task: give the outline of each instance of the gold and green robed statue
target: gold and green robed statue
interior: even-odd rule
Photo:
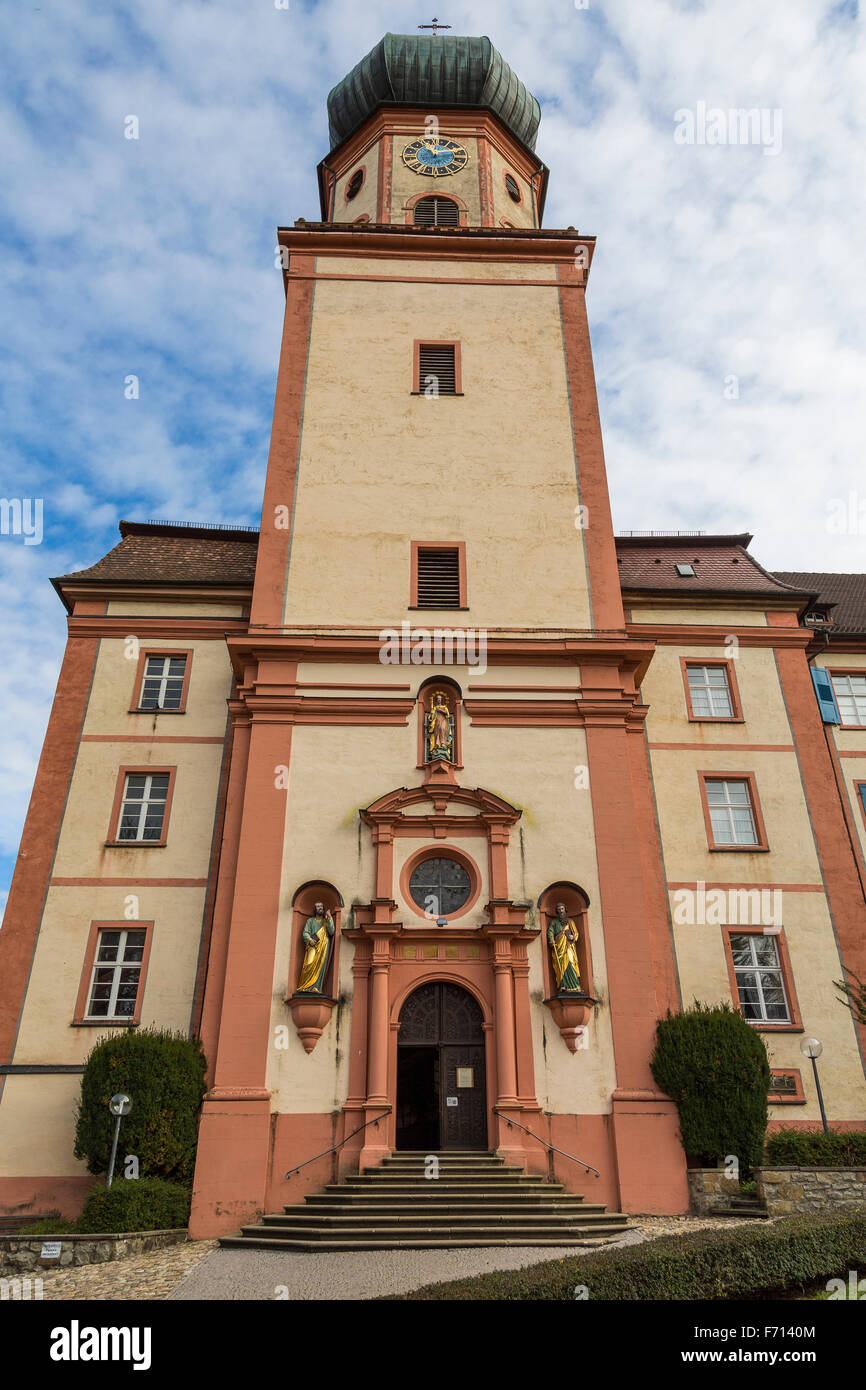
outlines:
[[[579,934],[572,920],[568,916],[565,904],[557,904],[557,916],[552,919],[549,926],[547,937],[551,952],[558,993],[581,992],[580,976],[577,949]]]
[[[326,912],[322,903],[315,903],[314,908],[315,915],[306,920],[302,935],[302,942],[306,949],[296,992],[323,993],[323,984],[328,962],[331,943],[336,928],[330,910]]]

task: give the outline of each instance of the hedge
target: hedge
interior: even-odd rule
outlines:
[[[74,1151],[77,1158],[87,1160],[88,1171],[94,1175],[107,1172],[115,1123],[107,1105],[112,1095],[122,1091],[132,1097],[131,1113],[122,1120],[116,1172],[122,1177],[125,1154],[137,1157],[140,1175],[191,1184],[194,1170],[198,1114],[205,1089],[206,1063],[201,1042],[182,1033],[145,1029],[136,1029],[98,1041],[86,1059],[78,1110]]]
[[[712,1006],[695,1002],[692,1007],[676,1014],[670,1012],[657,1023],[655,1050],[650,1065],[655,1082],[677,1105],[682,1143],[686,1153],[707,1167],[734,1154],[739,1160],[741,1175],[746,1177],[761,1160],[768,1119],[768,1093],[772,1078],[764,1040],[728,1002]]]
[[[192,1191],[187,1187],[157,1178],[125,1179],[121,1177],[115,1179],[111,1188],[97,1186],[91,1190],[75,1227],[76,1232],[81,1234],[102,1233],[117,1233],[177,1229],[188,1225]]]
[[[780,1129],[766,1138],[764,1166],[835,1167],[866,1167],[866,1131],[831,1131],[827,1133],[789,1129]]]
[[[639,1245],[541,1263],[520,1270],[502,1271],[462,1280],[431,1285],[389,1301],[473,1300],[478,1301],[575,1301],[575,1286],[586,1286],[588,1300],[675,1301],[746,1299],[763,1294],[797,1289],[820,1280],[838,1277],[842,1270],[862,1268],[866,1260],[866,1213],[787,1218],[765,1225],[722,1230],[705,1229],[681,1236],[662,1237]]]

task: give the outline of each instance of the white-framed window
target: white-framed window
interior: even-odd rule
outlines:
[[[162,838],[170,780],[170,773],[126,773],[117,839],[137,842],[158,841]]]
[[[91,1018],[119,1019],[133,1017],[138,993],[147,931],[140,929],[101,929],[99,933],[88,997],[86,1017]]]
[[[727,671],[725,666],[688,664],[686,668],[692,712],[695,717],[733,717],[734,711]]]
[[[146,656],[145,668],[141,686],[138,708],[142,710],[179,710],[182,705],[187,659],[186,655],[172,656]]]
[[[866,674],[861,675],[849,674],[831,674],[833,688],[841,719],[843,725],[866,725]]]
[[[780,962],[776,938],[758,933],[750,933],[730,936],[730,945],[736,978],[740,1009],[747,1020],[755,1022],[786,1023],[791,1021]]]
[[[738,779],[707,779],[705,784],[707,801],[714,843],[718,845],[759,845],[749,782]]]

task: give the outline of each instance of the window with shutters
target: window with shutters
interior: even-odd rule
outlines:
[[[413,356],[412,393],[421,395],[429,399],[437,399],[442,396],[462,395],[461,344],[457,341],[433,341],[415,340]]]
[[[742,716],[733,662],[727,659],[713,659],[697,662],[681,657],[685,688],[687,712],[690,721],[742,721]]]
[[[866,672],[859,674],[854,673],[832,672],[831,677],[833,691],[843,726],[866,727]]]
[[[750,773],[726,775],[699,773],[709,848],[713,850],[765,850],[769,848],[760,811],[754,775]]]
[[[410,607],[422,609],[458,609],[467,607],[466,591],[465,542],[434,543],[412,542],[412,572],[410,592]]]
[[[414,224],[422,226],[459,226],[459,207],[451,198],[439,195],[430,195],[419,200],[415,205],[413,213]]]
[[[119,774],[108,839],[109,844],[160,846],[165,845],[176,768],[122,767]]]

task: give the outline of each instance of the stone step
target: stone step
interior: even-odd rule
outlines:
[[[288,1209],[282,1214],[266,1214],[259,1225],[275,1230],[285,1226],[328,1227],[347,1224],[352,1227],[373,1226],[422,1225],[431,1227],[442,1225],[480,1226],[490,1224],[502,1225],[510,1223],[516,1226],[548,1226],[560,1229],[566,1226],[602,1226],[623,1221],[622,1214],[602,1211],[597,1212],[566,1214],[554,1212],[506,1212],[494,1211],[482,1213],[420,1212],[390,1213],[369,1212],[309,1213],[304,1209],[296,1210]],[[254,1232],[259,1226],[242,1228]]]
[[[511,1188],[548,1186],[544,1177],[518,1175],[511,1173],[445,1173],[438,1177],[411,1177],[405,1173],[354,1173],[353,1177],[344,1177],[343,1185],[355,1188],[380,1187],[385,1188],[400,1187],[423,1188],[432,1186],[441,1187],[443,1183],[448,1183],[450,1187],[489,1187],[493,1191],[506,1191]],[[563,1186],[552,1182],[551,1186]]]
[[[526,1174],[522,1166],[504,1163],[493,1160],[477,1163],[464,1160],[445,1162],[437,1160],[437,1165],[440,1171],[457,1172],[466,1172],[487,1175],[497,1178],[504,1175],[539,1176],[538,1172]],[[382,1164],[361,1168],[360,1173],[385,1177],[403,1173],[422,1174],[428,1170],[427,1163],[393,1163],[383,1162]]]
[[[724,1207],[722,1206],[708,1207],[707,1215],[714,1217],[769,1219],[769,1215],[765,1206],[743,1206]]]
[[[380,1212],[398,1215],[422,1212],[434,1214],[445,1211],[457,1214],[485,1214],[491,1211],[517,1214],[526,1213],[549,1212],[563,1216],[579,1216],[584,1213],[601,1212],[605,1210],[604,1204],[586,1203],[576,1197],[571,1199],[567,1196],[561,1199],[534,1199],[522,1202],[500,1201],[478,1202],[474,1200],[432,1199],[409,1202],[400,1201],[340,1202],[325,1202],[307,1199],[305,1206],[288,1205],[283,1209],[288,1212],[302,1210],[323,1215],[356,1212],[360,1214]]]
[[[402,1241],[417,1236],[433,1236],[437,1238],[456,1236],[465,1239],[476,1236],[510,1237],[537,1236],[559,1237],[574,1236],[596,1236],[624,1229],[624,1219],[620,1216],[603,1222],[595,1222],[588,1225],[578,1222],[493,1222],[478,1219],[474,1222],[414,1220],[400,1223],[370,1222],[351,1225],[306,1226],[303,1222],[285,1222],[280,1226],[240,1226],[243,1237],[255,1240],[324,1240],[379,1240],[388,1235]]]
[[[255,1248],[310,1253],[379,1250],[443,1248],[447,1249],[527,1246],[545,1248],[558,1248],[593,1247],[611,1244],[628,1229],[626,1224],[602,1237],[583,1237],[578,1234],[558,1235],[553,1237],[532,1232],[525,1235],[476,1235],[469,1237],[464,1233],[452,1236],[401,1233],[399,1238],[391,1234],[359,1236],[342,1240],[312,1240],[308,1237],[272,1239],[256,1236],[222,1237],[219,1244],[225,1248]]]

